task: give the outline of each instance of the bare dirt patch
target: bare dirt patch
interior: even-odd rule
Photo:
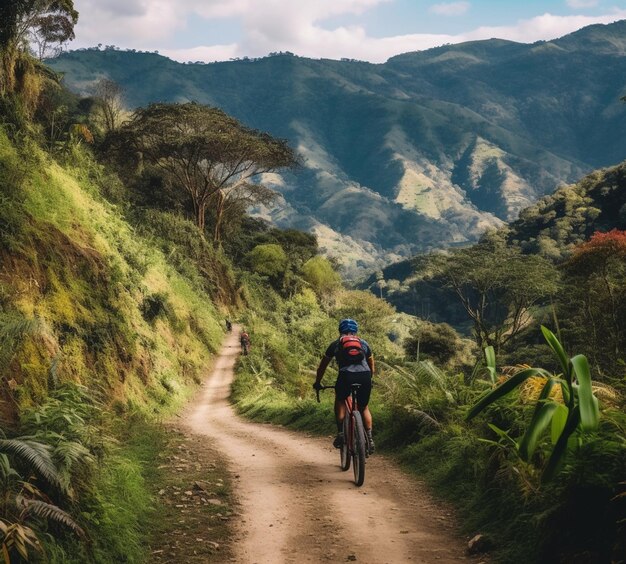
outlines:
[[[232,520],[237,518],[237,512],[232,501],[230,475],[223,461],[223,457],[205,437],[182,431],[179,425],[170,424],[166,428],[168,443],[166,448],[159,458],[160,478],[155,485],[154,494],[158,508],[158,513],[150,544],[148,561],[152,563],[205,563],[229,561],[232,556]]]

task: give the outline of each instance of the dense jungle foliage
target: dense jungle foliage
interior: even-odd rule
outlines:
[[[461,336],[451,326],[400,313],[370,292],[344,289],[332,262],[319,255],[315,237],[293,230],[278,230],[245,214],[249,204],[273,197],[256,180],[257,174],[298,163],[284,142],[245,128],[215,109],[193,104],[150,106],[130,115],[121,107],[116,86],[104,82],[91,98],[81,99],[66,91],[7,29],[0,36],[0,338],[0,536],[5,561],[96,562],[147,562],[145,536],[156,511],[145,480],[155,456],[148,429],[160,418],[175,412],[201,381],[222,341],[224,316],[239,316],[252,336],[251,354],[240,360],[232,399],[245,415],[326,433],[334,431],[330,396],[320,406],[313,400],[311,373],[343,317],[357,318],[380,366],[372,404],[377,442],[458,506],[465,530],[489,535],[496,560],[504,562],[607,562],[624,558],[626,430],[623,375],[624,232],[582,230],[560,257],[535,252],[529,235],[510,237],[507,231],[487,235],[479,245],[427,263],[447,278],[442,287],[474,333],[474,341]],[[187,119],[184,137],[147,127],[153,111]],[[50,13],[69,26],[76,18],[71,1],[49,3]],[[196,164],[218,162],[219,178]],[[183,183],[178,177],[181,167],[193,171]],[[245,171],[234,166],[244,158],[252,163]],[[217,140],[212,119],[222,127]],[[557,334],[540,331],[540,322]]]

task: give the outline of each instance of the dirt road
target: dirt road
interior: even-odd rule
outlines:
[[[197,401],[190,406],[184,422],[192,433],[209,436],[231,462],[235,491],[241,507],[234,552],[236,562],[247,563],[336,562],[355,561],[369,563],[454,563],[468,560],[464,553],[464,543],[454,532],[451,516],[435,504],[421,485],[398,470],[393,463],[378,454],[368,459],[365,485],[357,489],[351,481],[352,471],[342,473],[338,466],[339,454],[330,444],[330,440],[311,437],[269,425],[249,423],[237,417],[228,402],[229,390],[238,349],[238,339],[234,332],[227,339],[213,371]]]

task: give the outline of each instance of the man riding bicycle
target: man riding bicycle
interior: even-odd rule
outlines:
[[[246,355],[248,354],[250,347],[250,343],[251,343],[249,334],[248,333],[245,329],[243,329],[240,334],[240,343],[243,354]]]
[[[337,436],[333,442],[334,448],[341,448],[344,440],[343,431],[343,422],[346,410],[344,401],[350,394],[352,383],[360,384],[357,394],[358,408],[362,415],[368,443],[368,449],[370,454],[374,452],[374,442],[372,436],[372,418],[368,405],[371,391],[372,377],[375,367],[372,352],[367,342],[356,336],[358,325],[356,321],[351,319],[342,319],[339,324],[340,338],[330,344],[320,362],[313,388],[319,389],[325,372],[332,359],[336,359],[339,369],[338,377],[335,384],[335,403],[334,407],[338,432]]]

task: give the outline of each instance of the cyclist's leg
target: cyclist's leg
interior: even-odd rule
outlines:
[[[338,431],[341,432],[343,428],[343,421],[346,413],[345,402],[342,398],[341,400],[337,394],[335,400],[335,404],[334,409],[337,426]]]
[[[373,425],[372,416],[368,406],[367,405],[364,407],[359,407],[359,411],[361,411],[362,416],[365,429],[367,430],[371,430]]]
[[[338,433],[332,445],[339,449],[342,446],[344,438],[343,427],[343,422],[346,415],[345,399],[349,396],[350,392],[349,384],[342,373],[339,373],[335,386],[335,404],[334,409]]]
[[[362,407],[364,408],[359,407],[359,412],[360,410],[362,416],[367,443],[368,454],[373,454],[375,450],[375,445],[373,437],[373,422],[371,413],[368,406]]]
[[[361,386],[357,393],[357,400],[362,417],[368,444],[368,450],[369,454],[373,453],[375,449],[372,433],[373,423],[373,419],[368,406],[371,392],[371,373],[368,372],[358,376],[361,384]]]

